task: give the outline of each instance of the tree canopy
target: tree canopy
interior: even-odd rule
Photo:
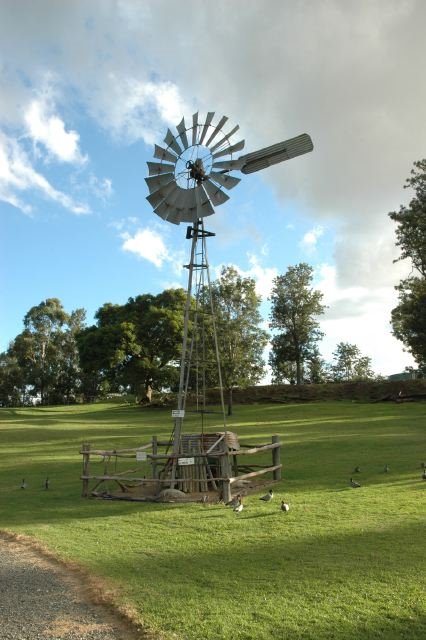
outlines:
[[[391,319],[393,333],[397,339],[401,340],[408,350],[413,356],[421,370],[426,370],[426,228],[426,158],[415,163],[405,186],[414,190],[414,195],[408,206],[401,206],[398,212],[389,212],[389,217],[397,223],[396,232],[396,245],[401,248],[401,254],[398,260],[409,259],[415,272],[400,283],[396,288],[399,293],[399,304],[392,310]]]
[[[210,289],[214,312],[220,360],[223,387],[228,393],[228,414],[232,413],[232,388],[237,387],[244,387],[258,383],[265,373],[265,362],[262,354],[268,341],[268,333],[260,326],[262,319],[259,309],[262,300],[256,293],[254,278],[242,277],[233,266],[223,268],[219,278],[211,283]],[[217,368],[212,366],[209,370],[208,382],[218,385]],[[211,339],[208,358],[210,362],[214,362],[214,346]],[[205,289],[203,299],[205,308],[208,307],[208,293]]]
[[[407,349],[413,356],[416,361],[420,371],[426,373],[426,278],[411,278],[401,282],[397,289],[399,292],[399,304],[392,310],[391,317],[392,326],[395,337],[403,342]]]
[[[343,342],[340,342],[333,353],[334,361],[332,365],[332,373],[334,382],[365,381],[374,379],[375,375],[371,366],[371,358],[362,355],[360,350],[357,345]]]
[[[150,390],[154,387],[158,389],[175,384],[178,376],[177,364],[180,356],[183,331],[183,311],[187,293],[182,289],[169,289],[157,295],[146,294],[131,298],[123,305],[106,303],[96,312],[97,325],[88,328],[79,334],[78,341],[82,368],[88,384],[95,396],[101,384],[107,382],[113,390],[121,386],[128,387],[136,396],[149,398]]]
[[[414,267],[422,278],[426,278],[426,159],[414,162],[414,168],[411,172],[411,176],[406,181],[405,188],[410,188],[414,189],[415,195],[411,200],[408,206],[401,205],[398,212],[391,212],[387,215],[397,224],[396,233],[397,240],[395,244],[401,248],[401,255],[397,260],[410,259]]]
[[[294,266],[290,266],[285,274],[277,276],[274,280],[271,298],[272,306],[270,320],[270,327],[277,332],[272,338],[270,360],[274,382],[282,382],[293,370],[297,384],[301,384],[303,377],[303,364],[310,356],[314,352],[315,346],[322,337],[317,317],[324,312],[325,307],[321,302],[324,294],[312,287],[313,273],[313,268],[304,262]]]
[[[85,311],[81,308],[69,314],[64,310],[61,302],[56,298],[49,298],[37,305],[31,308],[24,317],[24,331],[18,335],[9,347],[8,354],[16,363],[20,367],[25,385],[31,387],[31,393],[35,396],[40,395],[42,404],[61,402],[63,398],[68,398],[78,390],[80,382],[79,376],[80,372],[79,361],[75,338],[77,333],[82,329],[85,319]]]

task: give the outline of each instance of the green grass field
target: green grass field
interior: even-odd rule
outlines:
[[[426,404],[361,404],[345,402],[302,405],[267,405],[237,406],[228,426],[245,442],[267,442],[274,433],[282,437],[283,478],[271,503],[265,505],[257,498],[266,491],[247,497],[244,512],[238,515],[222,505],[201,506],[81,500],[81,467],[80,444],[86,440],[96,447],[132,447],[148,442],[153,434],[168,438],[172,425],[169,410],[142,410],[133,406],[102,404],[64,408],[0,409],[0,529],[32,536],[64,559],[75,561],[115,586],[117,603],[134,608],[141,622],[160,637],[184,640],[259,640],[280,639],[327,640],[426,639],[425,575],[426,481],[421,480],[421,464],[426,458]],[[363,487],[351,490],[348,481],[356,464],[362,468],[356,477]],[[185,421],[185,431],[199,431],[194,416]],[[292,510],[286,515],[279,510],[280,499],[285,496]],[[41,488],[47,474],[52,482],[48,492]],[[20,490],[20,482],[25,476],[29,488]],[[383,473],[384,464],[390,465],[390,473]]]

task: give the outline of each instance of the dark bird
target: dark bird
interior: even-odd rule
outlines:
[[[281,510],[286,513],[289,511],[289,507],[288,503],[286,503],[283,499],[281,502]]]
[[[361,471],[360,467],[358,466],[357,465],[354,469],[354,473],[360,473]]]
[[[22,479],[21,486],[20,488],[22,489],[26,489],[27,488],[27,484],[25,480],[26,479]]]
[[[46,491],[47,490],[49,489],[50,482],[48,477],[46,477],[46,479],[44,483],[44,487]]]
[[[386,464],[384,467],[384,472],[387,473],[391,470],[390,469],[389,465]]]
[[[233,508],[237,506],[241,503],[241,494],[238,494],[228,502],[227,501],[226,506]]]
[[[360,483],[359,483],[355,481],[351,478],[350,480],[350,484],[352,488],[357,488],[361,487]]]
[[[425,468],[422,475],[422,479],[425,480],[426,480],[426,470]]]
[[[272,500],[273,496],[273,491],[271,488],[268,493],[260,498],[260,500],[265,501],[263,502],[268,502]]]

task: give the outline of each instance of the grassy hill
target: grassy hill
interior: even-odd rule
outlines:
[[[78,450],[84,440],[96,447],[133,447],[148,442],[152,435],[169,436],[172,424],[169,409],[144,409],[128,405],[101,404],[66,407],[0,410],[0,529],[34,537],[64,560],[77,562],[112,588],[117,604],[128,608],[157,637],[184,640],[267,640],[274,638],[329,640],[423,639],[426,635],[424,579],[426,564],[424,549],[426,481],[421,481],[421,463],[426,459],[426,403],[390,403],[325,402],[237,405],[228,425],[244,441],[264,443],[275,433],[282,438],[283,477],[270,504],[259,502],[260,494],[247,497],[244,511],[238,515],[220,504],[208,506],[81,500],[81,457]],[[184,430],[199,431],[199,418],[189,413]],[[360,465],[359,489],[350,488],[349,479],[355,466]],[[210,414],[204,428],[214,430],[220,424],[219,415]],[[290,512],[284,515],[278,507],[282,496],[290,503]],[[42,489],[46,476],[50,477],[50,490]],[[24,476],[29,488],[19,489]],[[390,473],[383,472],[385,463],[390,466]]]

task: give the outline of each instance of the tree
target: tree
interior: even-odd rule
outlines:
[[[325,306],[320,303],[324,294],[312,288],[313,268],[304,262],[289,268],[285,274],[278,276],[274,279],[271,297],[272,307],[270,319],[270,327],[278,332],[271,341],[272,348],[269,360],[275,380],[280,378],[284,367],[288,368],[288,363],[292,363],[295,367],[296,384],[301,384],[303,377],[303,364],[312,354],[317,343],[323,336],[319,329],[319,324],[316,318],[324,312]]]
[[[80,389],[82,384],[80,362],[77,340],[77,336],[84,328],[86,316],[86,311],[83,309],[78,309],[69,314],[66,327],[62,333],[60,349],[58,354],[59,368],[58,377],[55,384],[55,391],[57,395],[57,399],[69,403],[71,399]]]
[[[146,294],[131,298],[123,305],[104,304],[96,313],[97,325],[88,328],[79,334],[78,340],[81,363],[84,374],[86,392],[93,396],[97,395],[102,385],[108,384],[111,388],[116,389],[120,386],[128,387],[136,395],[150,400],[150,395],[153,388],[161,388],[175,385],[178,377],[178,363],[181,351],[183,331],[183,316],[186,294],[183,289],[169,289],[157,295]]]
[[[335,382],[362,381],[367,381],[376,378],[371,367],[371,358],[362,355],[357,345],[348,343],[340,342],[333,353],[334,362],[332,366],[333,378]]]
[[[316,344],[312,348],[305,362],[305,381],[306,381],[312,384],[320,384],[329,382],[330,378],[330,367],[322,357]]]
[[[410,202],[408,207],[401,205],[398,212],[391,212],[387,215],[398,225],[396,231],[397,240],[396,245],[401,248],[401,256],[396,260],[410,259],[414,267],[423,278],[426,278],[426,159],[414,163],[414,168],[411,172],[411,177],[407,179],[404,188],[413,188],[415,192],[415,196]]]
[[[391,320],[394,336],[403,342],[407,349],[413,356],[420,370],[426,374],[426,279],[415,278],[411,278],[401,282],[397,289],[399,292],[399,305],[391,311]]]
[[[84,320],[84,310],[78,310],[71,315],[66,313],[59,299],[55,298],[49,298],[29,310],[24,318],[24,331],[16,337],[8,351],[9,355],[15,357],[24,374],[25,385],[32,387],[33,396],[40,394],[41,404],[47,404],[51,401],[57,400],[61,392],[61,379],[65,374],[65,362],[68,368],[67,375],[66,392],[68,396],[78,385],[78,378],[79,370],[76,358],[75,336],[76,330],[75,324],[80,328]],[[74,360],[73,368],[69,367],[70,359],[72,352]]]
[[[24,373],[17,361],[16,357],[6,352],[0,354],[0,401],[2,406],[18,406],[24,402],[25,398],[25,388]]]
[[[213,304],[223,388],[227,392],[228,410],[228,415],[232,415],[232,395],[234,387],[244,387],[256,384],[261,379],[265,372],[265,363],[263,357],[263,352],[268,340],[268,333],[259,326],[262,320],[259,310],[261,299],[256,292],[254,279],[241,276],[233,266],[223,268],[219,278],[211,283],[211,299]],[[208,383],[213,384],[218,384],[216,369],[212,366],[208,372]],[[210,327],[210,344],[208,360],[215,363],[214,348],[212,341],[212,327]],[[202,297],[205,310],[208,311],[208,293],[205,289]]]
[[[397,223],[396,233],[397,239],[396,243],[401,249],[401,255],[397,260],[410,259],[412,264],[418,275],[413,275],[402,281],[396,288],[399,293],[399,304],[392,310],[391,319],[393,333],[397,339],[401,340],[415,359],[420,369],[426,370],[426,322],[425,318],[426,302],[426,159],[414,163],[414,168],[411,172],[411,177],[407,179],[405,187],[414,189],[415,194],[407,207],[401,206],[399,211],[389,213],[390,218]]]

